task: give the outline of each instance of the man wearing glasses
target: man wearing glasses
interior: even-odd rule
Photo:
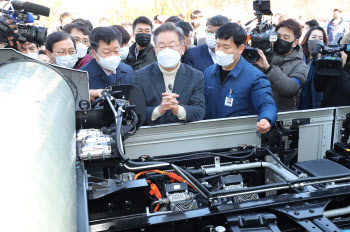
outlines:
[[[220,15],[212,17],[207,23],[206,32],[206,44],[197,47],[192,49],[188,52],[186,63],[190,66],[198,70],[204,72],[209,67],[217,63],[216,58],[215,50],[216,44],[215,34],[218,29],[224,24],[229,23],[229,19],[227,17]]]
[[[71,35],[74,39],[76,43],[78,62],[75,64],[74,69],[79,69],[88,63],[92,58],[88,53],[87,55],[90,46],[89,37],[90,32],[88,28],[82,23],[76,22],[78,23],[72,23],[68,24],[63,27],[63,31],[64,31]]]
[[[110,27],[97,27],[92,30],[89,36],[91,47],[91,54],[93,58],[87,65],[83,66],[80,70],[87,71],[89,74],[89,80],[90,96],[91,100],[101,96],[102,90],[109,86],[117,85],[134,84],[134,71],[130,66],[121,62],[121,56],[120,51],[122,40],[122,35],[119,30],[114,29]]]
[[[78,61],[76,49],[76,44],[73,37],[66,33],[66,32],[59,31],[51,34],[47,37],[45,44],[45,51],[46,55],[50,58],[51,63],[67,68],[73,68],[77,61]]]
[[[144,93],[147,107],[145,125],[153,125],[180,122],[188,122],[201,120],[205,117],[204,86],[204,81],[202,73],[180,62],[181,57],[185,50],[184,37],[182,29],[169,22],[162,25],[155,30],[154,35],[155,52],[157,57],[157,62],[139,70],[135,74],[135,83]]]

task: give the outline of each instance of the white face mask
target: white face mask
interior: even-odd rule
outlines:
[[[27,53],[29,54],[24,54],[27,56],[33,59],[39,60],[38,56],[40,55],[37,53]]]
[[[77,52],[77,56],[78,58],[82,58],[85,57],[85,56],[87,53],[88,48],[85,44],[81,43],[77,43],[76,46]]]
[[[121,59],[121,57],[119,56],[113,56],[115,55],[105,58],[104,58],[98,55],[96,51],[95,52],[99,60],[98,61],[96,60],[101,67],[109,71],[110,71],[114,72],[118,67],[120,63]]]
[[[216,43],[215,34],[213,33],[206,33],[206,44],[207,44],[209,48],[214,48],[216,47]]]
[[[180,61],[181,57],[179,51],[173,50],[174,49],[165,48],[164,50],[160,51],[157,55],[157,59],[160,65],[164,68],[168,68],[168,69],[176,67],[177,65]]]
[[[121,59],[124,60],[127,58],[127,57],[129,53],[129,47],[123,47],[120,49]]]
[[[234,62],[236,58],[234,58],[234,56],[238,50],[238,47],[237,50],[232,54],[227,54],[222,51],[216,51],[216,54],[217,64],[223,67],[226,67],[230,65]]]
[[[63,67],[70,68],[70,69],[74,67],[77,61],[78,61],[77,54],[75,54],[73,55],[58,56],[56,57],[55,55],[56,60],[56,64]]]

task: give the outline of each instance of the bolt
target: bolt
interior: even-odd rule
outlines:
[[[288,205],[286,205],[285,208],[288,209],[291,207]]]
[[[304,205],[307,206],[310,204],[307,202],[305,202]]]
[[[297,211],[294,212],[295,215],[299,215],[300,213]]]
[[[314,213],[316,211],[313,209],[309,209],[310,214],[311,213]]]
[[[214,203],[217,203],[219,201],[215,200],[214,199]]]

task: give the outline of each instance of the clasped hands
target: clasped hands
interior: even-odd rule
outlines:
[[[179,107],[179,103],[176,98],[180,97],[179,96],[179,95],[175,93],[170,93],[166,92],[161,94],[163,95],[162,99],[162,103],[159,105],[158,110],[161,115],[163,115],[169,110],[173,113],[171,114],[177,115],[178,113]]]

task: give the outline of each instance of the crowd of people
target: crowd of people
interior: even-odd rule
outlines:
[[[226,16],[218,15],[205,19],[201,11],[196,10],[191,13],[191,20],[187,23],[183,15],[173,16],[157,15],[152,19],[146,16],[140,16],[132,22],[126,22],[121,25],[110,25],[108,18],[101,18],[99,27],[94,27],[88,19],[74,19],[70,13],[63,13],[60,18],[61,26],[47,37],[44,48],[32,43],[9,43],[8,47],[12,47],[32,58],[68,68],[87,71],[89,75],[90,100],[100,97],[102,90],[111,85],[133,84],[139,87],[144,93],[147,108],[145,125],[153,125],[180,122],[190,122],[205,119],[211,119],[258,114],[257,130],[261,133],[268,132],[277,119],[277,112],[310,109],[331,106],[350,105],[350,76],[344,69],[337,77],[319,76],[316,72],[316,57],[311,56],[313,49],[320,43],[327,44],[334,41],[338,33],[344,33],[342,44],[350,43],[349,24],[344,20],[340,9],[334,9],[332,18],[326,27],[320,26],[317,20],[311,19],[307,21],[290,19],[287,15],[275,14],[273,19],[278,36],[277,41],[273,42],[273,53],[269,55],[258,49],[259,59],[256,63],[248,63],[242,55],[249,40],[249,33],[252,28],[243,28],[240,22],[231,22]],[[346,65],[347,57],[345,53],[341,51],[341,57]]]

